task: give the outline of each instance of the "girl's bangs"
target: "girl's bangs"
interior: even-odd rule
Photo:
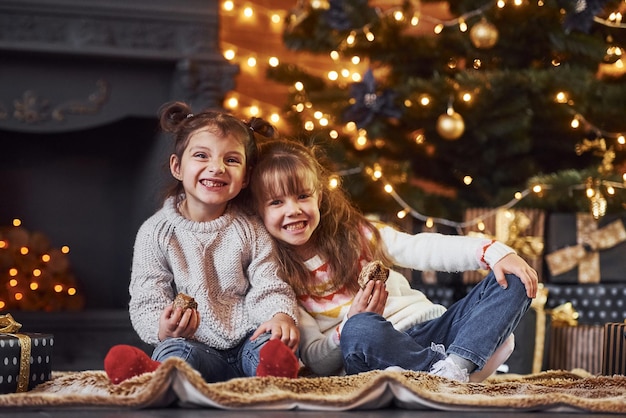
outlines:
[[[283,196],[296,195],[306,191],[314,191],[317,187],[316,177],[314,172],[294,160],[286,158],[282,158],[273,160],[273,164],[264,171],[262,178],[263,188],[266,192],[266,196],[271,199]]]

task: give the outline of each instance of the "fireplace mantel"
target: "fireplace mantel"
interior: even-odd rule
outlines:
[[[60,132],[99,126],[128,116],[153,117],[161,104],[172,99],[188,101],[196,108],[220,106],[224,94],[234,88],[234,77],[239,69],[225,61],[219,50],[218,1],[195,0],[2,0],[0,7],[0,130],[26,132]]]
[[[86,309],[127,309],[128,285],[134,239],[139,226],[158,208],[165,181],[172,181],[166,166],[172,145],[168,138],[158,133],[158,110],[166,101],[179,100],[189,102],[194,109],[221,108],[224,95],[233,89],[238,68],[224,59],[219,48],[219,1],[213,0],[0,0],[0,225],[9,226],[13,218],[21,218],[25,229],[45,234],[54,247],[69,245],[71,266],[86,298]]]

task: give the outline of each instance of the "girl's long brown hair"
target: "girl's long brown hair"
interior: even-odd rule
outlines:
[[[305,190],[316,190],[321,196],[320,213],[321,217],[320,224],[311,237],[318,255],[329,264],[334,289],[339,289],[344,286],[354,291],[358,290],[357,278],[361,268],[360,260],[363,256],[367,260],[377,259],[389,266],[391,263],[380,247],[380,234],[374,225],[353,205],[340,187],[331,188],[329,184],[329,172],[323,163],[325,156],[321,148],[314,146],[308,147],[294,140],[282,139],[259,142],[259,158],[252,174],[251,189],[257,213],[262,214],[262,205],[273,197],[298,194]],[[304,263],[293,247],[276,239],[279,259],[284,275],[297,294],[316,294],[311,282],[311,276]],[[367,229],[373,235],[371,240],[366,239],[362,233]]]

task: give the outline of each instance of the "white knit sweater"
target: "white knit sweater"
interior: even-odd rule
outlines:
[[[383,246],[395,265],[423,271],[428,270],[455,272],[479,269],[494,265],[504,256],[515,251],[498,241],[490,245],[490,240],[474,237],[446,235],[434,233],[421,233],[413,235],[385,226],[380,229]],[[341,353],[339,337],[354,296],[344,288],[331,294],[318,297],[305,296],[300,298],[300,320],[301,338],[300,351],[302,360],[315,374],[322,375],[342,373],[343,361]],[[412,288],[406,278],[397,271],[391,270],[386,285],[389,294],[383,316],[393,324],[396,329],[404,331],[416,324],[439,317],[446,311],[444,307],[433,303],[420,291]],[[330,280],[324,260],[316,256],[305,263],[323,289],[323,282]],[[483,253],[486,264],[482,262]]]
[[[201,323],[193,338],[216,349],[228,349],[236,345],[251,331],[281,311],[297,320],[297,310],[294,292],[279,276],[272,239],[260,221],[229,207],[221,217],[209,222],[194,222],[182,217],[175,208],[174,199],[170,198],[165,202],[164,206],[141,226],[136,237],[129,290],[130,294],[129,312],[132,324],[141,339],[154,346],[159,342],[158,335],[159,318],[165,307],[171,303],[178,292],[186,293],[197,300]]]

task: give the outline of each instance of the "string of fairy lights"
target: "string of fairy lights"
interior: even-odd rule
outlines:
[[[81,308],[83,301],[82,295],[78,291],[75,278],[69,271],[69,263],[67,256],[70,251],[69,246],[64,245],[59,248],[52,248],[42,234],[29,232],[24,228],[20,219],[12,219],[12,227],[0,228],[0,270],[6,272],[6,276],[0,279],[7,286],[0,290],[0,310],[11,309],[19,307],[25,310],[58,310],[74,308]]]
[[[529,2],[525,0],[507,0],[486,1],[481,7],[449,19],[443,19],[422,13],[419,1],[415,0],[412,8],[392,6],[385,9],[377,6],[376,11],[382,17],[391,17],[399,23],[404,23],[409,30],[427,25],[435,37],[445,29],[457,27],[461,32],[469,32],[473,42],[484,42],[476,47],[490,48],[497,37],[496,29],[485,20],[484,13],[491,8],[523,7]],[[517,192],[511,200],[478,218],[460,222],[425,215],[410,206],[396,191],[392,183],[387,180],[379,167],[363,167],[336,173],[339,177],[364,172],[370,175],[373,181],[380,182],[385,191],[394,199],[401,208],[397,215],[400,219],[409,215],[426,223],[427,228],[439,223],[459,230],[482,223],[483,219],[496,214],[499,210],[511,208],[532,193],[539,195],[551,187],[546,184],[537,184]],[[359,42],[373,42],[377,37],[368,23],[361,28],[352,29],[329,56],[329,60],[309,69],[312,74],[327,77],[330,82],[341,83],[359,82],[368,66],[367,60],[354,56],[343,56],[342,50]],[[554,101],[568,107],[572,117],[570,124],[571,129],[583,129],[594,134],[597,139],[591,141],[585,140],[577,146],[577,154],[591,150],[603,152],[604,159],[599,170],[611,170],[616,148],[621,150],[626,143],[625,133],[604,131],[590,121],[578,111],[565,90],[556,94]],[[286,14],[284,10],[271,9],[260,5],[248,3],[244,6],[237,6],[234,1],[227,0],[222,3],[222,13],[237,17],[240,22],[252,21],[254,16],[261,16],[276,29],[298,24],[307,14],[309,9],[326,9],[330,4],[326,1],[299,1],[295,9]],[[339,131],[354,138],[353,144],[356,149],[363,149],[369,142],[366,130],[357,128],[353,121],[339,126],[335,124],[333,116],[317,110],[308,98],[302,82],[295,82],[292,87],[302,100],[294,105],[294,110],[304,115],[304,127],[308,132],[318,128],[338,127],[329,131],[330,138],[339,138]],[[225,108],[252,116],[265,116],[280,128],[280,111],[277,107],[233,91],[225,102]],[[621,182],[595,181],[571,187],[584,190],[590,204],[592,215],[597,219],[604,216],[607,205],[605,195],[614,195],[616,189],[626,189],[626,173]],[[258,51],[250,51],[240,46],[222,42],[225,59],[240,65],[243,71],[254,69],[263,62],[272,67],[280,65],[280,57],[275,55],[261,57]],[[626,70],[622,60],[623,48],[607,39],[607,56],[614,58],[610,63],[604,64],[605,70],[614,74],[623,74]],[[595,17],[594,21],[599,24],[615,28],[626,28],[620,12],[614,12],[606,18]],[[471,102],[474,95],[470,92],[459,92],[460,101]],[[426,94],[420,98],[420,105],[429,106],[431,102]],[[466,175],[463,182],[469,186],[474,179]],[[452,100],[448,107],[448,114],[453,114]],[[540,7],[544,5],[543,0],[535,2]],[[481,39],[486,29],[488,38]],[[338,178],[333,178],[334,184],[339,185]],[[246,101],[253,104],[247,107],[243,105]],[[553,66],[561,65],[554,61]],[[478,23],[470,23],[478,19]]]

